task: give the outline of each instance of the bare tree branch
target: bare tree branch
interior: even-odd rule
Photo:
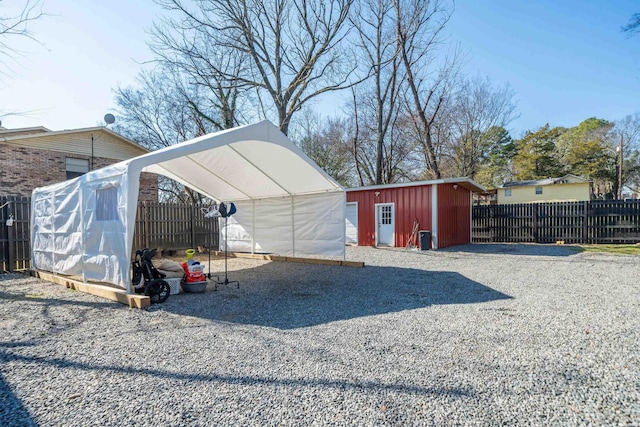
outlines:
[[[412,112],[416,117],[413,122],[416,127],[419,140],[425,153],[426,165],[435,178],[441,177],[437,152],[439,148],[434,145],[433,130],[434,122],[449,90],[449,85],[457,68],[457,56],[446,60],[441,65],[434,65],[433,55],[441,41],[443,31],[451,16],[451,11],[441,0],[394,0],[394,6],[396,13],[396,34],[400,52],[406,75],[406,79],[413,105]],[[436,70],[435,77],[429,74]]]
[[[228,86],[249,88],[258,91],[257,100],[265,101],[260,92],[265,91],[276,113],[280,129],[287,134],[292,118],[306,103],[325,92],[343,89],[351,84],[348,79],[354,69],[345,58],[339,48],[348,32],[347,17],[353,0],[275,0],[267,2],[256,0],[199,0],[191,7],[181,0],[158,0],[159,4],[173,15],[153,27],[151,48],[162,60],[187,69],[190,74],[195,74],[190,57],[198,59],[195,63],[205,66],[209,79],[214,74]],[[241,66],[237,67],[224,67],[219,60],[222,56],[212,54],[211,46],[233,55]]]
[[[626,32],[630,36],[636,33],[640,32],[640,13],[634,13],[627,24],[623,27],[621,28],[623,32]]]

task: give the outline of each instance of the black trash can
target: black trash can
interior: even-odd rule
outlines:
[[[420,230],[419,233],[420,250],[429,250],[431,246],[431,231],[427,230]]]

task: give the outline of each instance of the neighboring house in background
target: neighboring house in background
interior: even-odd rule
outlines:
[[[32,189],[77,177],[89,171],[148,153],[147,149],[105,127],[96,127],[72,130],[52,131],[44,127],[37,127],[14,129],[0,128],[0,196],[31,196]],[[139,200],[158,201],[158,182],[157,175],[149,173],[142,173],[140,180]]]
[[[498,204],[534,203],[543,202],[582,201],[587,201],[591,200],[591,182],[584,178],[570,174],[568,174],[562,177],[542,179],[538,180],[505,182],[502,187],[498,188]]]
[[[474,205],[494,205],[498,203],[498,195],[497,197],[498,189],[496,188],[490,188],[492,189],[487,189],[483,192],[477,193],[473,193],[473,201]]]

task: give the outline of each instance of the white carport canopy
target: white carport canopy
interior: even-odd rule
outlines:
[[[144,172],[152,172],[169,177],[219,202],[235,202],[237,213],[229,218],[227,237],[221,224],[221,246],[226,241],[229,250],[299,256],[316,255],[345,257],[345,191],[269,121],[257,123],[207,135],[90,172],[78,178],[49,186],[35,189],[33,193],[31,224],[32,261],[34,268],[61,274],[82,276],[83,280],[101,281],[118,285],[130,291],[130,267],[140,174]]]

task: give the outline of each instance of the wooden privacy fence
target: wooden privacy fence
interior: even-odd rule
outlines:
[[[150,202],[145,201],[138,204],[133,245],[134,250],[144,248],[160,248],[172,250],[195,248],[202,246],[214,251],[219,249],[218,219],[204,218],[203,205]]]
[[[174,204],[151,202],[138,202],[133,245],[134,250],[147,247],[174,250],[178,250],[202,246],[214,250],[219,250],[218,220],[205,218],[200,205]],[[31,197],[0,196],[0,255],[0,272],[29,269],[31,265],[30,230],[30,219]],[[8,226],[7,222],[8,218],[13,218],[12,226]]]
[[[628,201],[592,201],[474,206],[472,213],[472,235],[474,243],[491,242],[512,242],[555,243],[559,241],[577,244],[616,244],[640,242],[640,200]]]
[[[30,268],[31,263],[30,242],[30,220],[31,198],[27,197],[5,196],[0,196],[0,239],[0,272],[7,271],[21,270]],[[14,221],[6,222],[11,219]]]

